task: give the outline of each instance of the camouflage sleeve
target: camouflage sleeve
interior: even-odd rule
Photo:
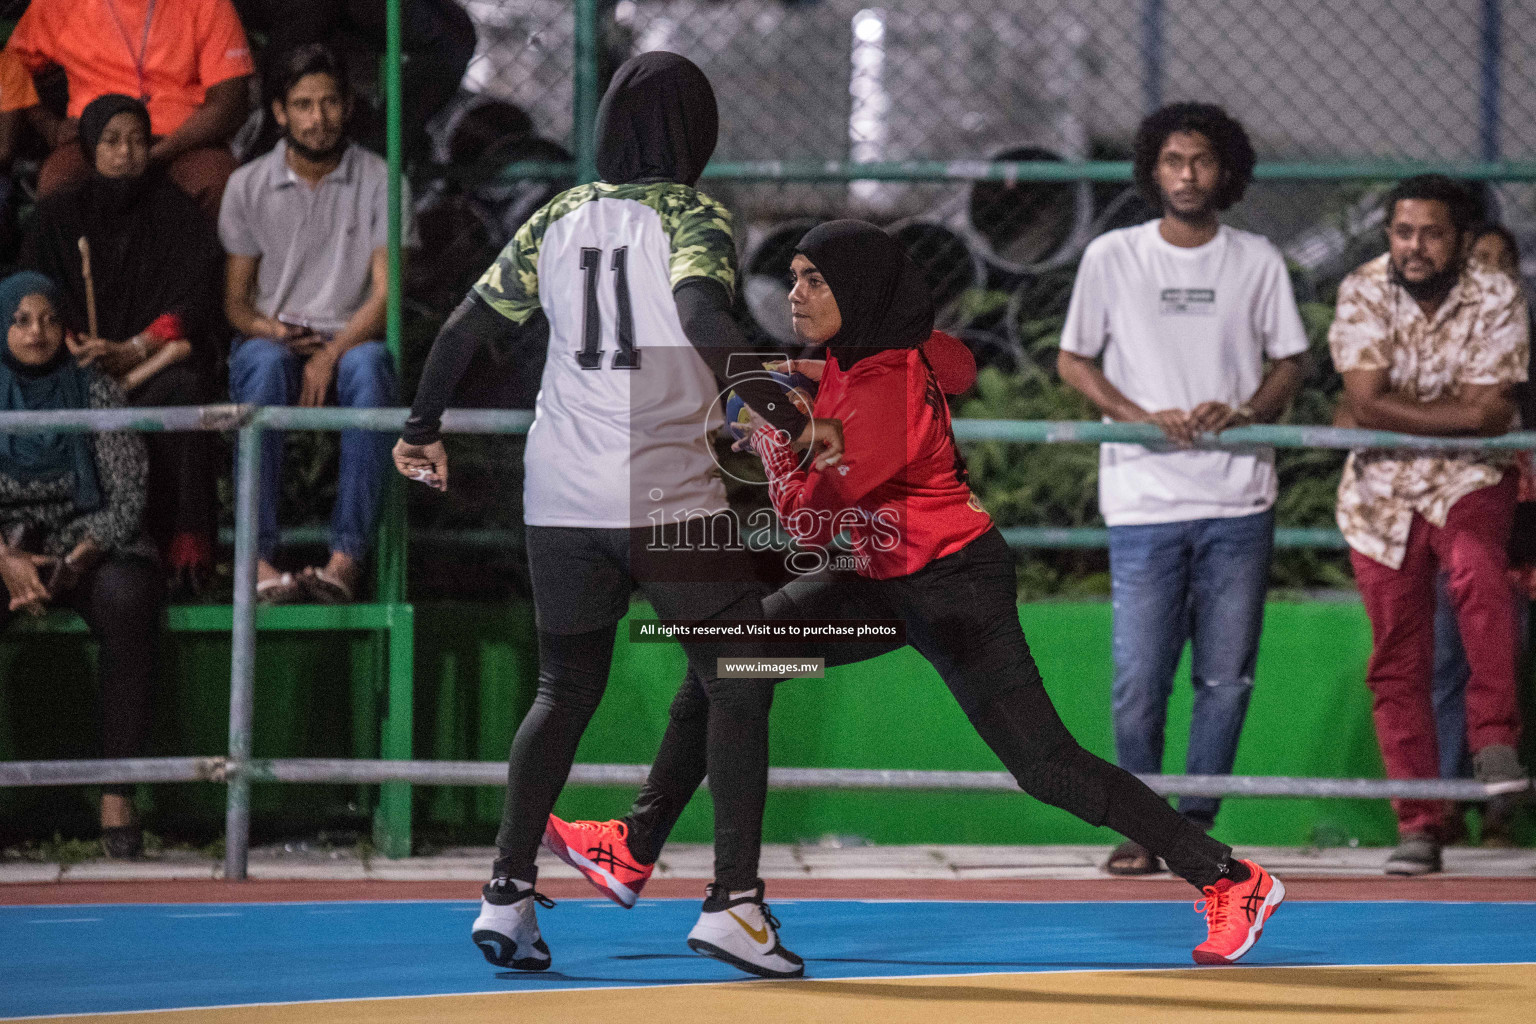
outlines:
[[[1334,366],[1339,372],[1388,369],[1391,365],[1387,320],[1384,307],[1386,297],[1358,274],[1350,274],[1340,285],[1334,320],[1329,329],[1328,340]]]
[[[524,325],[540,308],[537,267],[539,252],[548,224],[548,206],[538,211],[526,221],[472,288],[491,307],[514,323]]]
[[[730,213],[724,206],[702,194],[694,193],[690,199],[681,194],[667,197],[666,202],[677,206],[664,217],[671,241],[670,284],[674,290],[685,280],[700,278],[718,281],[734,299],[737,274],[737,255]]]

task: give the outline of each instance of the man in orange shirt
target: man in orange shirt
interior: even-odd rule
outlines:
[[[69,86],[68,116],[62,120],[38,107],[38,122],[52,151],[39,173],[39,193],[45,195],[88,173],[88,165],[75,142],[77,117],[89,102],[104,94],[119,93],[141,98],[150,112],[153,138],[150,160],[165,167],[171,179],[215,218],[225,183],[237,164],[226,145],[249,112],[248,77],[255,71],[246,37],[230,0],[32,0],[5,47],[34,74],[50,65],[61,65]]]
[[[22,114],[40,103],[33,82],[24,65],[11,53],[0,49],[0,253],[7,259],[14,255],[14,244],[17,238],[15,219],[10,203],[14,186],[10,175],[17,139],[17,130]]]
[[[14,154],[16,124],[20,113],[39,104],[39,98],[33,82],[24,65],[9,51],[0,51],[0,172],[8,171]]]

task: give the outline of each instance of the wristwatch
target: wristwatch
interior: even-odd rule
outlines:
[[[1239,418],[1241,422],[1239,425],[1249,425],[1257,422],[1257,416],[1251,405],[1244,403],[1234,410],[1235,416]]]

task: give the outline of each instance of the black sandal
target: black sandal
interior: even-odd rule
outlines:
[[[1152,855],[1145,847],[1133,841],[1127,840],[1114,849],[1104,864],[1104,870],[1111,875],[1124,876],[1139,876],[1160,873],[1165,870],[1159,858]]]

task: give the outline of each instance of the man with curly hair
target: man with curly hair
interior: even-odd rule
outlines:
[[[1256,155],[1243,127],[1217,106],[1179,102],[1152,113],[1138,128],[1133,159],[1137,185],[1162,212],[1161,218],[1100,236],[1086,249],[1074,287],[1057,363],[1062,379],[1090,399],[1109,421],[1155,423],[1168,438],[1164,445],[1104,444],[1100,451],[1099,506],[1109,528],[1113,609],[1113,713],[1118,763],[1135,774],[1162,771],[1167,703],[1184,643],[1191,642],[1194,709],[1186,762],[1189,774],[1229,774],[1252,689],[1272,545],[1277,481],[1271,448],[1224,451],[1198,448],[1201,440],[1228,428],[1279,418],[1303,382],[1308,344],[1282,256],[1266,238],[1222,225],[1217,215],[1239,201],[1251,179]],[[1117,875],[1160,871],[1158,859],[1136,843],[1117,846],[1105,867]],[[1185,796],[1178,809],[1207,830],[1215,821],[1219,800]]]

